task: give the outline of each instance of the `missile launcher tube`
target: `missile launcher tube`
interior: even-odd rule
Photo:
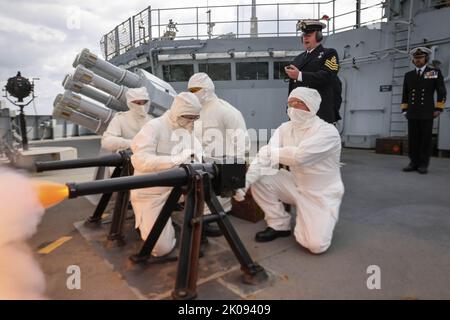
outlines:
[[[120,102],[112,96],[89,85],[83,83],[79,81],[75,81],[71,75],[67,75],[63,81],[63,87],[67,90],[71,91],[75,93],[79,93],[94,100],[99,102],[112,109],[118,111],[127,111],[128,109],[124,104]]]
[[[139,76],[129,71],[120,68],[104,60],[98,58],[98,56],[92,53],[87,49],[83,49],[81,53],[77,57],[74,62],[73,66],[76,67],[79,65],[83,65],[87,68],[92,70],[97,73],[98,72],[105,74],[112,78],[115,83],[124,85],[124,86],[132,88],[138,87],[140,80]]]
[[[128,88],[124,87],[125,86],[118,85],[108,80],[97,75],[91,71],[81,65],[78,65],[73,75],[73,80],[81,82],[81,83],[91,85],[98,89],[107,93],[111,95],[118,100],[123,104],[126,105],[126,100],[125,93]]]

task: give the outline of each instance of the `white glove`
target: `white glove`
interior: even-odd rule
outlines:
[[[132,139],[126,139],[121,137],[110,135],[104,135],[101,140],[101,147],[110,151],[115,152],[129,148],[130,148]]]
[[[245,200],[245,197],[247,192],[250,187],[250,182],[247,180],[246,179],[245,186],[246,187],[239,189],[235,190],[235,195],[233,195],[233,197],[236,201],[240,202]]]
[[[272,147],[268,145],[261,147],[258,153],[258,157],[263,165],[270,166],[275,165],[279,163],[279,148]]]
[[[294,146],[286,146],[288,147],[283,147],[278,149],[279,164],[280,163],[288,166],[292,166],[297,164],[297,159],[296,155],[298,148]]]
[[[246,191],[245,193],[244,188],[239,189],[235,190],[235,194],[233,196],[234,200],[238,201],[239,202],[244,201],[245,199]]]
[[[258,153],[258,157],[262,160],[263,163],[267,162],[271,165],[275,165],[280,163],[286,165],[291,166],[296,164],[296,153],[298,148],[294,146],[288,146],[279,148],[273,147],[269,148],[266,144],[266,146],[262,147]]]
[[[181,164],[184,163],[190,162],[191,158],[191,155],[195,153],[194,152],[192,149],[186,149],[176,155],[172,156],[172,163],[176,166]]]

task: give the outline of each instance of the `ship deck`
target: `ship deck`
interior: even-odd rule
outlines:
[[[269,272],[269,281],[252,287],[241,283],[239,265],[223,237],[211,239],[199,266],[198,299],[450,299],[450,176],[450,158],[432,158],[429,174],[405,173],[400,169],[407,164],[407,157],[375,154],[373,150],[344,149],[342,174],[346,190],[332,244],[325,254],[313,255],[299,245],[293,237],[280,238],[268,243],[255,243],[254,234],[266,227],[264,221],[253,223],[234,217],[229,217],[253,259]],[[133,266],[128,263],[129,255],[136,252],[141,243],[137,234],[132,228],[133,220],[129,219],[126,224],[126,246],[119,248],[109,248],[104,245],[109,225],[107,221],[98,229],[85,228],[82,222],[94,211],[94,205],[84,197],[65,201],[47,211],[36,235],[29,242],[46,276],[48,297],[52,299],[170,299],[175,282],[177,262],[155,263]],[[92,180],[93,169],[78,169],[38,174],[32,178],[66,182],[78,182]],[[72,265],[80,266],[81,273],[81,290],[67,290],[67,268]],[[374,265],[380,267],[381,289],[368,289],[368,267]],[[55,243],[46,254],[37,254],[40,249]]]

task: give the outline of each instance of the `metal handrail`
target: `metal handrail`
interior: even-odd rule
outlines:
[[[239,11],[243,8],[253,7],[251,4],[240,4],[236,5],[193,6],[189,7],[167,8],[152,9],[150,6],[124,21],[102,37],[101,44],[103,54],[107,60],[112,58],[144,43],[155,40],[162,40],[165,36],[161,37],[162,29],[168,25],[161,23],[161,13],[179,10],[196,10],[193,14],[195,22],[185,22],[177,23],[176,26],[187,27],[194,27],[194,34],[177,34],[176,39],[203,39],[231,35],[237,38],[253,36],[251,33],[242,32],[241,25],[251,23],[251,19],[240,19],[240,15]],[[297,31],[280,31],[280,24],[286,23],[297,22],[299,19],[289,18],[280,18],[280,7],[287,6],[291,7],[296,6],[312,6],[314,12],[317,7],[317,18],[321,18],[321,8],[328,5],[332,6],[330,9],[332,13],[327,22],[326,34],[334,33],[359,27],[355,24],[336,28],[335,20],[342,17],[378,7],[383,8],[383,1],[379,3],[336,15],[335,12],[335,0],[328,1],[297,3],[275,3],[257,4],[256,7],[276,7],[276,11],[273,15],[277,18],[269,19],[258,19],[259,24],[274,23],[272,32],[258,32],[258,36],[281,36],[298,35]],[[235,24],[236,28],[231,33],[217,34],[209,33],[205,35],[199,29],[200,26],[209,26],[209,21],[199,18],[199,10],[207,9],[210,10],[219,8],[223,9],[230,8],[236,8],[236,20],[229,20],[213,21],[215,26],[220,25]],[[366,25],[370,23],[381,22],[384,20],[382,14],[379,19],[361,22],[359,26]],[[154,36],[155,27],[157,30],[157,37]]]

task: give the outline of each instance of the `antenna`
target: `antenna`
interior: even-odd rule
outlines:
[[[213,34],[213,28],[215,25],[215,23],[212,23],[211,20],[211,9],[209,9],[206,11],[207,15],[207,33],[210,40]]]
[[[250,37],[254,38],[258,37],[258,20],[256,16],[256,0],[252,0],[252,8],[251,6],[252,11],[252,15],[250,21],[251,22],[250,29]]]

